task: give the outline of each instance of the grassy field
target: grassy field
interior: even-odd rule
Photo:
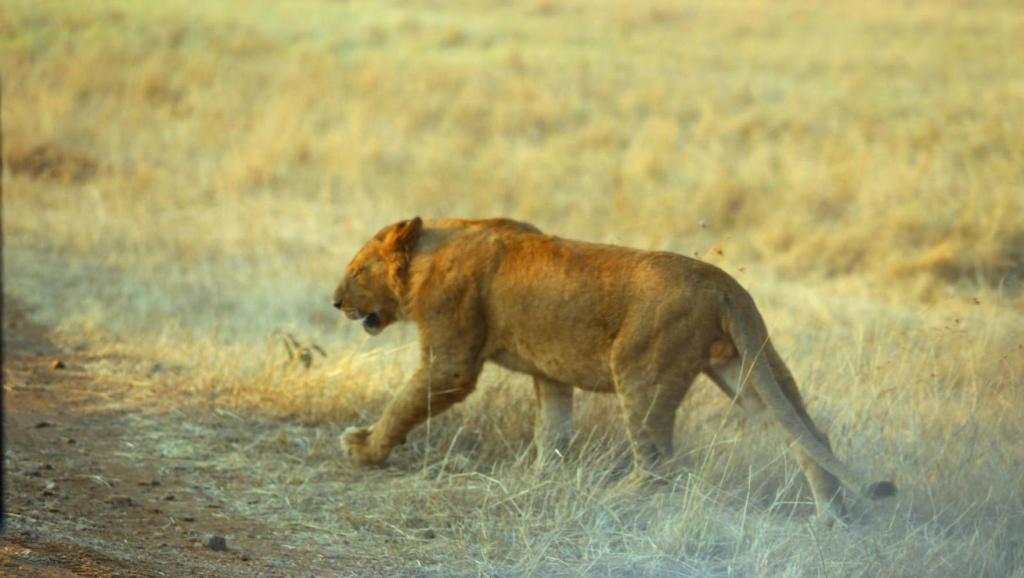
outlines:
[[[140,419],[141,443],[170,455],[211,462],[224,471],[260,472],[224,496],[245,514],[272,520],[308,544],[401,561],[409,571],[443,575],[1024,576],[1024,12],[1018,2],[863,2],[841,6],[797,1],[704,3],[687,1],[377,2],[80,1],[0,0],[0,69],[2,73],[4,297],[24,303],[65,348],[108,354],[111,378],[162,366],[143,380],[173,382],[181,394]],[[647,492],[618,483],[627,445],[611,398],[579,395],[581,457],[549,472],[531,466],[532,391],[526,378],[490,368],[470,400],[418,431],[384,469],[360,470],[346,463],[335,438],[346,425],[368,423],[416,366],[415,329],[395,327],[372,339],[330,307],[330,294],[349,258],[381,225],[412,216],[512,216],[558,235],[701,256],[734,274],[758,299],[778,346],[842,458],[902,488],[897,499],[857,507],[864,520],[831,532],[808,523],[810,495],[779,440],[751,433],[707,381],[694,387],[676,431],[683,464],[671,486]],[[309,370],[287,360],[280,332],[326,349]],[[247,442],[232,442],[209,424],[227,414]],[[252,491],[269,498],[254,506],[243,499]]]

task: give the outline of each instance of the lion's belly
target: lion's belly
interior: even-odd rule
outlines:
[[[505,349],[502,349],[497,351],[490,356],[491,361],[507,369],[518,372],[530,374],[543,374],[535,365]]]
[[[542,351],[519,351],[509,348],[501,347],[489,356],[490,360],[507,369],[536,376],[541,376],[557,382],[568,384],[588,391],[603,392],[610,392],[615,389],[607,364],[593,359],[587,359],[577,354],[562,355],[554,348],[546,348]]]

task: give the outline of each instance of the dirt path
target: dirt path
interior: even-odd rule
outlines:
[[[61,351],[49,341],[47,329],[33,323],[15,303],[6,302],[4,325],[4,487],[5,530],[0,539],[0,575],[113,577],[118,576],[311,576],[372,575],[387,571],[386,565],[367,566],[366,561],[326,558],[287,541],[262,519],[240,515],[218,500],[213,489],[226,483],[245,484],[245,480],[222,480],[225,474],[205,465],[167,457],[145,445],[139,426],[144,423],[148,434],[182,415],[153,413],[132,394],[133,382],[99,378],[89,369],[104,360],[85,351]],[[227,538],[227,550],[214,550],[207,544],[210,534]]]

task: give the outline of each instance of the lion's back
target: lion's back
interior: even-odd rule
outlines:
[[[487,231],[496,233],[519,234],[525,233],[530,234],[543,234],[539,228],[529,223],[506,218],[474,219],[467,219],[447,218],[445,219],[430,219],[425,222],[426,226],[431,229],[447,231],[456,231],[465,233]]]

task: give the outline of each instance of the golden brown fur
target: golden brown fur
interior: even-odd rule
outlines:
[[[832,454],[827,439],[807,414],[793,378],[773,346],[752,298],[728,274],[709,264],[667,252],[648,252],[546,236],[531,225],[508,220],[422,220],[418,218],[385,227],[354,257],[334,295],[334,305],[375,334],[394,321],[408,320],[417,324],[421,342],[421,368],[388,405],[379,421],[367,428],[351,428],[342,436],[345,449],[357,463],[380,464],[413,427],[470,395],[485,361],[534,376],[539,407],[536,434],[540,452],[564,452],[571,434],[572,388],[618,394],[638,471],[650,471],[671,454],[675,412],[695,377],[703,372],[748,411],[773,417],[794,440],[794,453],[811,486],[820,514],[843,517],[839,480],[870,496],[890,495],[896,489],[889,481],[869,485]]]

